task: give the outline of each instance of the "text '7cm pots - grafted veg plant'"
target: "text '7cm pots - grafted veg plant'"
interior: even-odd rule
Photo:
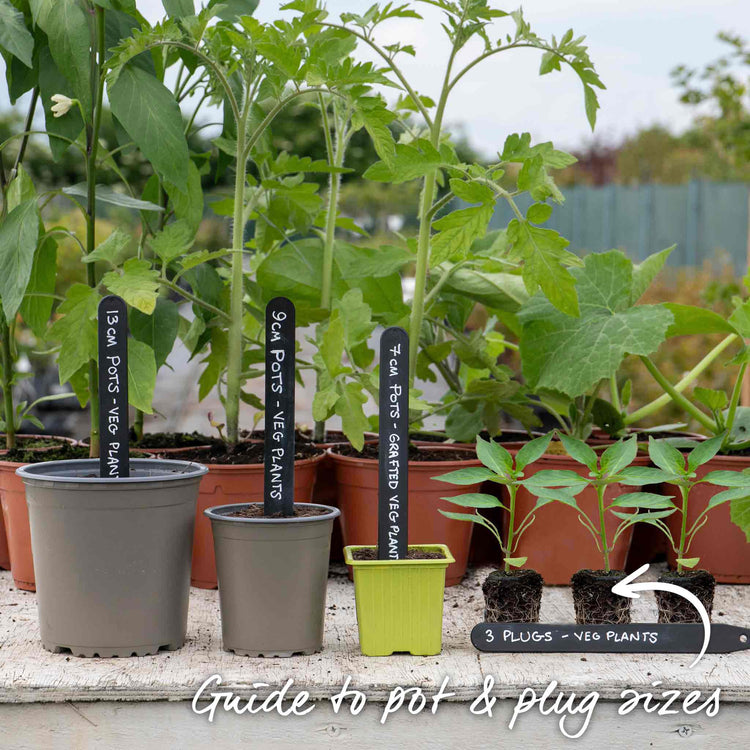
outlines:
[[[394,327],[384,330],[380,343],[379,407],[380,421],[377,546],[345,546],[345,560],[353,569],[360,647],[363,654],[369,656],[386,656],[396,652],[406,652],[416,655],[433,655],[441,652],[443,603],[446,569],[454,560],[447,546],[440,544],[409,545],[408,401],[409,397],[408,376],[409,340],[405,330]]]
[[[266,306],[266,394],[267,418],[265,434],[263,502],[216,506],[204,512],[211,521],[219,589],[224,649],[246,656],[291,656],[296,653],[310,654],[322,649],[330,542],[335,518],[339,515],[338,509],[322,505],[294,502],[295,468],[295,308],[287,298],[276,298]]]

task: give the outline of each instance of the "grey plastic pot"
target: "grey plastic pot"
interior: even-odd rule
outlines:
[[[153,654],[161,649],[174,650],[183,645],[186,632],[194,516],[199,483],[207,468],[194,462],[152,459],[130,459],[130,478],[99,478],[99,459],[84,459],[32,464],[16,470],[25,483],[36,580],[40,631],[43,648],[55,652],[69,649],[74,656],[124,656]]]
[[[232,513],[257,503],[216,506],[203,512],[211,521],[216,559],[222,626],[223,649],[242,655],[274,657],[313,653],[322,650],[330,543],[334,520],[339,516],[340,510],[329,506],[304,503],[295,504],[326,509],[327,513],[318,516],[281,518],[253,518],[231,517]]]

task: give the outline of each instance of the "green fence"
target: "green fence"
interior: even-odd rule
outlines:
[[[565,204],[554,208],[553,215],[546,226],[556,230],[571,242],[571,249],[580,253],[618,248],[624,250],[636,261],[653,252],[677,244],[670,258],[671,265],[695,266],[723,251],[729,255],[738,273],[744,274],[747,267],[748,239],[748,195],[750,186],[745,183],[722,183],[695,181],[684,185],[657,185],[649,184],[634,186],[610,185],[599,188],[580,186],[564,189]],[[490,226],[494,229],[505,227],[513,216],[507,203],[499,202]],[[524,212],[530,203],[529,199],[518,202]]]

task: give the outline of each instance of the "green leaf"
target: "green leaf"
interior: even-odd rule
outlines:
[[[666,249],[651,255],[640,263],[633,266],[632,277],[631,304],[636,304],[654,280],[665,264],[669,256],[676,246],[674,245]]]
[[[586,256],[584,268],[571,271],[577,282],[580,316],[576,318],[560,313],[543,295],[536,295],[517,314],[524,327],[520,348],[524,375],[531,389],[549,389],[561,392],[572,398],[585,394],[597,383],[614,375],[627,354],[647,355],[655,351],[663,341],[673,315],[662,306],[652,305],[632,306],[630,302],[633,288],[632,262],[619,250],[603,253],[594,253]]]
[[[513,460],[510,453],[499,444],[493,441],[487,441],[477,435],[476,448],[477,456],[483,465],[495,473],[505,478],[512,474],[513,470]]]
[[[521,277],[513,274],[498,272],[485,272],[470,268],[462,267],[452,272],[444,286],[445,291],[469,298],[492,309],[502,311],[515,312],[530,298]]]
[[[53,296],[55,291],[57,243],[53,236],[48,236],[39,243],[35,253],[26,293],[19,309],[20,314],[25,324],[29,326],[36,336],[41,339],[45,337],[54,301]]]
[[[719,412],[728,406],[729,401],[726,392],[713,389],[704,388],[699,386],[694,388],[693,395],[696,400],[707,407],[712,411]]]
[[[19,165],[17,175],[10,183],[7,190],[7,206],[6,211],[9,212],[23,203],[37,198],[37,194],[32,179],[22,165]]]
[[[177,184],[164,180],[164,188],[170,199],[176,219],[186,221],[195,235],[202,220],[204,211],[204,204],[200,173],[194,162],[188,161],[188,178],[186,183]]]
[[[58,358],[59,377],[61,384],[68,382],[80,369],[97,356],[97,334],[96,317],[100,297],[97,291],[84,284],[75,283],[68,290],[65,300],[57,309],[57,313],[62,314],[52,325],[49,332],[51,339],[60,342],[61,346]],[[80,395],[80,390],[74,389]]]
[[[528,556],[523,557],[515,557],[517,558],[505,557],[502,561],[512,567],[521,568],[528,560]]]
[[[722,434],[701,442],[688,454],[688,470],[691,472],[710,461],[720,450],[724,441],[725,436]]]
[[[658,510],[675,508],[671,498],[653,493],[639,492],[633,492],[620,495],[611,502],[611,506],[625,508],[654,509]]]
[[[584,442],[561,432],[560,439],[568,455],[576,461],[587,466],[592,472],[596,472],[598,466],[597,455],[593,449]]]
[[[394,163],[395,143],[389,126],[396,116],[387,109],[384,101],[379,97],[360,97],[355,102],[355,107],[352,119],[352,129],[356,131],[363,126],[366,130],[378,155],[387,165]]]
[[[123,207],[139,210],[145,210],[162,212],[163,208],[150,202],[136,199],[126,194],[116,192],[111,187],[103,185],[96,185],[96,201]],[[63,192],[68,195],[83,199],[87,199],[88,193],[86,183],[80,183],[63,188]]]
[[[527,442],[516,454],[516,469],[521,472],[527,466],[538,460],[546,451],[552,438],[552,432],[546,435]]]
[[[456,261],[462,260],[467,257],[472,243],[486,233],[489,222],[494,212],[494,203],[486,203],[481,205],[457,210],[433,222],[433,227],[439,231],[431,240],[430,261],[431,269],[447,260]]]
[[[743,501],[750,498],[750,487],[735,487],[717,493],[710,498],[707,505],[707,510],[710,510],[728,501]]]
[[[343,359],[345,347],[344,325],[339,314],[335,314],[330,319],[327,326],[323,329],[318,349],[319,355],[330,377],[334,378],[346,369],[343,364]]]
[[[615,436],[622,432],[626,426],[624,421],[623,414],[617,409],[610,402],[600,398],[595,398],[591,413],[591,418],[596,425],[607,432],[610,436]],[[623,399],[623,409],[625,404]]]
[[[502,503],[495,497],[489,494],[475,493],[469,493],[450,497],[442,497],[441,499],[456,505],[469,508],[485,508],[502,507]]]
[[[75,96],[82,104],[84,111],[88,112],[91,107],[91,79],[90,48],[91,38],[89,22],[84,12],[76,0],[31,0],[30,4],[34,21],[47,35],[51,55],[60,71],[70,83]]]
[[[152,313],[148,315],[137,309],[131,309],[129,319],[131,335],[137,340],[152,348],[157,370],[163,366],[172,350],[177,334],[179,326],[179,311],[177,306],[174,302],[163,297],[159,297]]]
[[[469,467],[471,468],[462,469],[446,473],[432,478],[434,480],[457,485],[470,485],[480,483],[487,480],[492,480],[496,476],[491,470],[481,467]]]
[[[354,382],[348,382],[341,391],[336,406],[336,414],[341,417],[343,432],[356,450],[360,450],[364,444],[364,433],[369,430],[370,424],[364,413],[363,407],[367,400],[367,396],[363,393],[361,384]]]
[[[611,476],[616,474],[632,463],[636,456],[638,448],[636,435],[626,440],[621,440],[608,447],[601,456],[601,467],[602,471]]]
[[[672,313],[673,320],[666,333],[667,338],[678,336],[687,335],[721,333],[736,333],[735,329],[724,317],[713,311],[694,306],[674,303],[665,303],[664,307]]]
[[[750,488],[750,475],[744,472],[736,471],[719,470],[710,472],[700,481],[717,486],[732,487],[743,487]]]
[[[690,569],[694,568],[700,561],[700,557],[695,557],[693,558],[679,558],[675,561],[680,565],[686,567]]]
[[[128,396],[130,404],[141,411],[152,414],[152,403],[157,369],[154,357],[154,353],[150,346],[130,336],[128,340]]]
[[[157,79],[140,68],[129,66],[123,69],[116,81],[108,90],[112,112],[157,172],[168,182],[179,185],[185,184],[188,179],[189,156],[181,112],[171,92]]]
[[[259,0],[210,0],[206,7],[214,10],[214,15],[221,20],[233,23],[239,18],[243,16],[251,16],[259,4]]]
[[[473,441],[478,432],[482,431],[483,425],[482,416],[480,410],[476,408],[472,410],[462,403],[458,403],[450,409],[446,417],[445,427],[447,436],[451,439],[460,442],[466,442]]]
[[[334,385],[331,385],[323,389],[317,390],[314,395],[312,405],[312,416],[315,421],[325,421],[333,415],[335,406],[339,398],[339,394]]]
[[[35,253],[39,236],[39,214],[36,198],[25,202],[13,209],[4,219],[0,225],[0,288],[0,296],[6,320],[12,322],[21,304],[31,276]]]
[[[732,522],[736,525],[745,533],[748,543],[750,543],[750,497],[738,500],[734,500],[731,504],[730,509],[730,515]]]
[[[656,440],[650,436],[648,449],[649,455],[653,463],[666,472],[677,475],[685,475],[687,472],[684,455],[666,440]]]
[[[653,467],[644,467],[632,466],[623,470],[618,477],[618,483],[629,486],[638,486],[638,487],[663,483],[673,481],[678,478],[673,472],[666,472],[660,469]]]
[[[195,234],[193,227],[185,220],[179,220],[166,226],[152,237],[149,242],[152,249],[166,266],[173,260],[186,253],[193,245]]]
[[[415,145],[399,144],[395,145],[395,153],[389,162],[381,161],[374,164],[365,171],[364,178],[369,180],[399,184],[425,176],[437,168],[450,162],[446,154],[441,153],[425,140],[418,140]]]
[[[533,203],[527,211],[526,217],[529,222],[536,224],[544,224],[551,217],[553,209],[551,205],[543,203]]]
[[[115,228],[113,232],[89,254],[82,259],[84,263],[90,263],[100,261],[104,261],[115,268],[122,257],[123,253],[131,242],[131,237],[119,228]]]
[[[23,62],[27,67],[31,68],[34,43],[33,37],[25,25],[23,14],[18,10],[7,0],[0,0],[0,47]]]
[[[482,524],[486,526],[486,521],[481,515],[474,513],[475,514],[460,513],[442,510],[438,508],[438,512],[444,516],[453,520],[465,521]]]
[[[158,294],[159,286],[158,279],[159,275],[157,271],[151,268],[148,261],[136,258],[131,258],[124,263],[121,274],[116,271],[110,271],[103,276],[102,281],[109,291],[123,298],[127,304],[148,315],[154,311]]]
[[[536,472],[522,482],[524,486],[532,490],[537,489],[555,487],[583,487],[588,484],[587,479],[579,474],[571,470],[542,470]]]
[[[195,9],[193,0],[161,0],[167,15],[173,18],[181,18],[187,16],[195,15]]]

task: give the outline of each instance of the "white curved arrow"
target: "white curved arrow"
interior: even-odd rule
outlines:
[[[701,618],[704,629],[704,638],[702,648],[696,659],[690,666],[690,669],[697,664],[705,653],[710,642],[711,624],[707,610],[697,596],[680,586],[673,584],[655,581],[649,582],[645,581],[637,583],[634,581],[649,569],[649,564],[645,564],[613,586],[611,590],[614,594],[630,598],[640,598],[639,591],[656,590],[674,593],[687,599],[697,610]]]

